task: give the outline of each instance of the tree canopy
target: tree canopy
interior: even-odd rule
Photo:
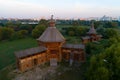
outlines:
[[[120,43],[116,43],[114,44],[108,48],[103,52],[100,54],[92,56],[90,60],[90,65],[88,69],[87,76],[87,80],[119,80],[120,78]]]

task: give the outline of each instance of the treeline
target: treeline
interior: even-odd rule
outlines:
[[[98,33],[99,34],[103,35],[103,38],[107,38],[111,36],[109,35],[113,36],[116,32],[116,31],[119,27],[117,22],[109,22],[95,21],[94,24],[94,26],[96,30]],[[85,36],[89,29],[91,25],[92,20],[89,24],[82,26],[78,24],[74,25],[71,26],[73,27],[66,27],[62,28],[61,32],[65,35],[72,36],[80,36],[78,37],[83,36]]]
[[[14,29],[6,27],[2,27],[4,28],[0,28],[0,40],[11,40],[24,38],[28,36],[28,32],[29,31],[25,30],[14,31]]]
[[[38,24],[22,24],[18,21],[17,23],[17,21],[15,22],[9,21],[4,24],[5,25],[0,25],[0,40],[11,40],[24,38],[28,36],[32,36],[34,38],[38,38],[48,26],[48,20],[42,19],[41,19]],[[69,22],[68,25],[66,24],[67,26],[71,25],[73,27],[65,27],[61,29],[61,33],[64,35],[71,36],[75,36],[80,37],[86,35],[86,33],[89,29],[92,21],[85,21],[77,20],[79,21],[75,20],[68,20],[67,22]],[[115,22],[99,21],[94,21],[94,24],[96,29],[98,33],[103,35],[104,38],[110,37],[107,35],[111,34],[111,35],[115,32],[107,28],[116,28],[114,29],[118,28],[119,24],[118,22],[114,21]],[[56,25],[58,25],[62,26],[63,23],[66,22],[66,20],[65,21],[63,20],[61,21],[62,23],[57,24],[59,21],[60,20],[56,21]]]
[[[90,60],[88,62],[87,70],[85,74],[85,79],[88,80],[119,80],[120,78],[120,31],[119,27],[115,24],[111,23],[112,25],[111,24],[112,27],[106,27],[106,26],[107,25],[103,25],[102,25],[97,28],[97,32],[103,35],[103,39],[101,41],[97,42],[88,43],[86,46],[86,52],[88,56],[89,54]],[[107,24],[109,23],[111,22],[107,22]],[[110,26],[110,25],[108,25],[107,26]]]
[[[6,26],[4,26],[0,27],[0,40],[11,40],[24,38],[31,35],[32,31],[36,25],[30,25],[26,24],[28,25],[23,24],[25,25],[18,23],[20,24],[7,23]]]
[[[89,62],[89,66],[87,68],[87,72],[85,74],[86,76],[84,77],[88,80],[119,80],[120,78],[120,38],[119,38],[120,36],[117,36],[113,38],[114,37],[112,37],[106,41],[105,40],[98,43],[89,43],[89,47],[91,48],[86,49],[90,51],[90,52],[88,53],[92,55]]]
[[[13,23],[12,21],[8,21],[5,25],[4,23],[4,26],[0,26],[0,41],[5,40],[13,40],[18,39],[25,38],[29,36],[31,37],[32,36],[35,38],[39,37],[34,34],[36,34],[40,36],[40,32],[39,34],[40,31],[42,33],[43,32],[42,28],[45,29],[47,24],[47,20],[41,20],[38,25],[36,24],[22,24],[19,22]],[[40,26],[41,26],[39,30],[38,27]],[[37,33],[35,30],[38,29],[37,31],[38,31]]]
[[[106,26],[110,26],[109,24],[111,24],[111,22],[114,22],[118,24],[118,26],[120,26],[120,22],[116,20],[113,21],[94,21],[94,20],[91,20],[91,21],[90,20],[80,20],[79,18],[78,20],[73,20],[71,19],[71,20],[59,20],[60,19],[56,20],[57,23],[55,23],[60,25],[80,25],[80,26],[89,26],[91,24],[91,21],[97,22],[97,25],[99,23],[101,24],[101,23],[105,23],[106,24]],[[108,25],[107,25],[108,24]]]

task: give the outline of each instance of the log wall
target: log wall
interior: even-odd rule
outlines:
[[[18,67],[19,66],[20,71],[22,71],[22,72],[30,69],[38,65],[42,64],[46,62],[46,52],[42,52],[44,53],[39,53],[39,54],[27,57],[26,57],[22,59],[17,60],[19,61]]]

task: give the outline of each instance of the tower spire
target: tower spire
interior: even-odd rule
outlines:
[[[94,22],[92,22],[91,27],[92,28],[94,28]]]
[[[53,15],[51,15],[51,18],[49,23],[49,27],[55,27],[55,20],[53,19]]]
[[[53,20],[53,15],[51,15],[51,20]]]
[[[94,27],[94,22],[92,22],[91,25],[90,30],[89,28],[88,34],[96,34],[96,31]]]

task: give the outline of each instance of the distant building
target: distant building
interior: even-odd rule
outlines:
[[[118,19],[119,23],[120,21],[120,16]]]
[[[92,42],[97,41],[101,39],[102,35],[98,35],[94,27],[94,23],[93,22],[87,34],[88,35],[81,38],[84,45],[85,44],[89,42]]]
[[[101,19],[100,17],[100,21],[112,21],[112,17],[111,17],[104,15]]]
[[[36,66],[47,62],[51,63],[49,64],[53,66],[55,65],[56,67],[57,63],[57,62],[61,62],[62,58],[63,59],[67,61],[69,61],[73,60],[71,61],[84,62],[85,60],[85,51],[84,53],[85,46],[82,44],[67,44],[65,43],[65,39],[61,33],[59,32],[55,26],[55,21],[52,15],[50,22],[49,21],[49,26],[37,40],[39,45],[38,47],[28,49],[21,51],[15,52],[16,59],[18,68],[22,72],[35,67]]]
[[[34,22],[36,21],[32,22],[21,22],[21,24],[38,24],[40,22]]]

